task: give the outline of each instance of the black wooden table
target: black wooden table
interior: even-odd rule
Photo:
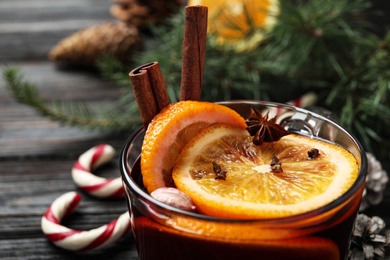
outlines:
[[[112,161],[96,171],[95,174],[105,177],[119,177],[118,154],[130,132],[113,133],[93,132],[61,125],[41,116],[31,108],[15,102],[9,95],[2,80],[0,80],[0,259],[138,259],[133,238],[130,234],[112,246],[95,252],[76,253],[60,249],[48,241],[43,234],[40,227],[40,220],[45,211],[54,199],[69,191],[78,191],[82,196],[81,204],[78,210],[63,221],[64,225],[75,229],[88,230],[105,224],[114,219],[127,210],[124,199],[112,200],[96,199],[78,190],[71,178],[71,169],[78,156],[95,145],[105,143],[112,145],[117,150],[117,155]],[[73,70],[60,70],[46,59],[49,49],[64,37],[82,28],[111,19],[108,10],[110,2],[106,0],[71,0],[63,1],[41,0],[1,0],[0,5],[0,68],[9,65],[20,67],[26,79],[36,83],[45,100],[61,99],[66,100],[82,100],[97,104],[117,98],[119,94],[118,89],[91,72]],[[365,212],[368,216],[379,215],[390,225],[390,187],[385,190],[384,200],[380,205],[372,207]],[[387,161],[385,167],[389,173],[390,167]]]
[[[29,107],[17,103],[11,99],[1,82],[0,87],[0,242],[0,259],[74,259],[78,256],[86,256],[116,259],[137,259],[132,236],[128,235],[117,245],[102,251],[84,254],[76,254],[57,248],[47,241],[40,228],[40,220],[47,207],[59,196],[69,191],[77,191],[83,196],[79,209],[73,214],[64,220],[63,225],[76,229],[88,230],[105,224],[117,218],[127,210],[124,199],[112,200],[97,199],[87,195],[78,189],[73,182],[71,176],[71,169],[78,156],[93,146],[103,143],[112,145],[118,153],[111,161],[94,172],[97,176],[108,177],[119,177],[118,155],[123,143],[131,132],[111,133],[93,132],[71,127],[62,126],[39,115]],[[93,74],[74,72],[65,72],[56,70],[50,62],[38,62],[28,63],[24,62],[11,64],[21,68],[26,78],[34,80],[37,75],[44,76],[45,80],[39,83],[40,91],[45,92],[46,98],[50,99],[56,96],[66,96],[70,99],[87,99],[93,102],[98,102],[117,95],[117,90]],[[93,90],[94,96],[88,95]]]
[[[56,198],[69,191],[78,191],[82,198],[79,209],[63,221],[64,225],[74,229],[87,230],[101,226],[119,217],[127,209],[124,199],[110,200],[96,199],[80,191],[73,182],[71,176],[71,169],[78,156],[93,146],[103,143],[112,145],[117,152],[115,158],[93,173],[103,177],[119,177],[118,154],[130,132],[117,133],[93,132],[73,127],[64,126],[43,117],[30,107],[17,103],[10,97],[1,78],[0,83],[0,259],[137,259],[137,254],[131,233],[112,246],[100,251],[84,253],[75,253],[58,248],[48,241],[41,231],[40,222],[45,211]],[[118,89],[91,72],[76,70],[62,70],[46,59],[48,52],[60,40],[83,28],[113,19],[109,14],[110,0],[69,0],[63,1],[41,0],[1,0],[0,5],[0,70],[8,66],[18,66],[27,80],[36,83],[40,92],[45,100],[76,100],[85,101],[95,105],[113,100],[119,96]]]
[[[79,253],[70,252],[56,247],[47,240],[40,229],[40,222],[42,215],[55,198],[69,191],[77,191],[83,196],[79,209],[72,215],[64,219],[63,224],[74,229],[88,230],[106,224],[127,210],[124,199],[112,200],[96,199],[85,194],[76,187],[71,178],[71,169],[80,154],[97,144],[106,143],[112,145],[116,150],[118,154],[124,142],[130,133],[125,132],[114,134],[85,131],[75,128],[62,126],[42,117],[30,108],[17,103],[10,98],[1,82],[0,87],[0,222],[0,259],[137,259],[135,245],[131,234],[112,246],[95,252]],[[50,62],[38,62],[28,63],[24,62],[16,65],[20,65],[27,78],[39,80],[36,74],[45,75],[45,80],[39,83],[47,94],[48,99],[55,95],[67,94],[69,99],[86,97],[93,87],[95,95],[91,99],[102,100],[108,96],[117,94],[116,89],[111,87],[95,75],[81,72],[65,72],[56,70]],[[365,213],[370,216],[379,215],[390,225],[390,187],[385,190],[384,200],[380,205],[369,208]],[[105,177],[119,177],[118,155],[112,161],[93,173]],[[77,94],[68,93],[70,88],[77,88]],[[389,164],[383,164],[389,173]],[[76,82],[89,82],[75,86]]]

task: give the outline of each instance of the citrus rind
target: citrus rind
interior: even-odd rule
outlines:
[[[210,125],[217,123],[225,123],[240,128],[246,128],[245,120],[235,111],[225,106],[209,102],[193,101],[181,101],[170,105],[161,111],[151,122],[147,128],[142,146],[141,157],[141,170],[144,184],[149,193],[153,192],[156,188],[173,186],[171,175],[171,170],[182,148],[191,138]]]
[[[346,191],[353,183],[357,177],[358,167],[354,156],[341,147],[336,145],[310,138],[291,134],[283,137],[280,141],[259,146],[255,146],[250,143],[251,138],[245,129],[240,129],[230,126],[220,124],[208,127],[188,142],[180,154],[173,170],[172,176],[177,188],[191,197],[199,212],[205,214],[218,217],[246,219],[283,217],[301,213],[318,208],[336,199]],[[215,180],[212,165],[213,161],[217,162],[227,173],[225,180]],[[281,160],[283,172],[279,173],[271,172],[270,161],[274,154]],[[320,150],[320,157],[312,159],[308,158],[307,153],[312,147]],[[203,177],[195,176],[199,173],[203,173]]]

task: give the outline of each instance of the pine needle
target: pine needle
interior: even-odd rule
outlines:
[[[3,72],[3,76],[9,92],[16,101],[29,106],[33,108],[42,115],[56,121],[72,126],[79,126],[90,129],[108,130],[114,130],[119,131],[126,128],[135,127],[141,123],[137,116],[123,118],[125,117],[119,115],[124,115],[123,111],[117,115],[112,108],[108,109],[102,109],[101,115],[92,110],[88,105],[83,102],[79,102],[75,101],[71,102],[59,101],[54,101],[50,103],[47,103],[42,100],[36,85],[27,81],[23,80],[23,76],[19,68],[15,67],[6,67]]]
[[[317,105],[333,112],[340,118],[340,124],[356,136],[367,150],[378,156],[390,157],[390,97],[390,32],[381,40],[374,32],[376,28],[365,19],[371,12],[371,2],[367,0],[299,0],[293,2],[280,0],[281,10],[277,18],[278,22],[272,30],[267,32],[262,43],[253,50],[239,53],[215,48],[208,39],[202,94],[202,100],[213,101],[236,99],[252,99],[285,102],[292,100],[309,91],[315,91],[318,95]],[[171,102],[178,101],[181,76],[181,54],[183,38],[184,13],[178,13],[164,25],[150,28],[151,34],[143,52],[132,57],[133,64],[122,65],[114,60],[107,58],[99,63],[102,75],[120,87],[129,87],[128,71],[132,68],[157,60],[160,64]],[[20,76],[8,72],[6,77],[15,98],[19,101],[32,106],[46,116],[72,124],[118,129],[138,120],[138,113],[131,91],[126,90],[124,95],[111,105],[111,112],[96,113],[83,105],[57,105],[57,109],[43,103],[36,89],[27,82],[20,80]]]

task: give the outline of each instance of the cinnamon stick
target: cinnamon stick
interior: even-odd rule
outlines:
[[[157,105],[158,112],[159,112],[164,108],[170,104],[169,96],[168,95],[161,70],[158,61],[151,63],[151,65],[147,64],[141,68],[144,70],[147,70],[149,81],[152,87],[152,89],[154,96],[154,101]]]
[[[139,110],[142,122],[145,129],[154,117],[156,115],[165,107],[170,103],[168,95],[166,89],[162,73],[158,62],[153,62],[138,67],[132,70],[129,74],[130,79],[132,83],[133,90]]]
[[[205,6],[197,6],[187,6],[185,9],[185,16],[184,37],[182,55],[183,53],[182,62],[182,75],[180,91],[180,100],[201,100],[201,93],[204,69],[206,49],[207,22],[208,8]]]

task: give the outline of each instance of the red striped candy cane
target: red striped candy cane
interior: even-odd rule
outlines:
[[[96,197],[103,198],[115,198],[124,196],[124,192],[122,184],[122,181],[120,177],[111,179],[95,176],[91,171],[112,159],[115,153],[114,149],[112,146],[105,144],[101,144],[90,149],[81,155],[73,166],[72,171],[72,177],[77,186],[86,192]]]
[[[119,218],[107,224],[97,228],[86,231],[87,230],[76,230],[68,228],[60,224],[62,218],[70,214],[75,211],[79,204],[81,197],[77,192],[68,192],[56,199],[46,211],[41,220],[41,227],[47,238],[57,246],[66,249],[76,251],[85,251],[99,249],[113,243],[125,235],[130,228],[130,220],[128,212],[123,213]]]

